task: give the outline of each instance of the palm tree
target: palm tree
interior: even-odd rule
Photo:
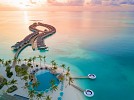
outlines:
[[[20,73],[21,69],[19,65],[16,65],[15,68],[16,76]]]
[[[52,91],[52,93],[54,89],[54,91],[58,90],[58,88],[55,84],[55,80],[52,79],[50,82],[50,83],[52,86],[51,85]]]
[[[65,77],[63,76],[59,78],[60,82],[63,82],[65,79]]]
[[[67,67],[67,72],[70,72],[70,67]]]
[[[35,91],[33,90],[29,90],[28,93],[28,95],[32,100],[34,96],[35,98]]]
[[[29,58],[28,61],[30,64],[32,62],[32,58]]]
[[[13,61],[16,62],[17,62],[17,57],[14,57]]]
[[[2,63],[2,59],[0,59],[0,63]]]
[[[52,100],[52,96],[51,98],[49,95],[45,97],[45,100]]]
[[[0,62],[3,66],[4,63],[4,59],[0,59]]]
[[[56,70],[57,69],[57,65],[58,65],[55,61],[53,64],[53,70]]]
[[[28,80],[28,76],[24,76],[22,79],[27,82]]]
[[[65,75],[66,75],[66,81],[68,77],[69,79],[70,75],[70,67],[67,67],[67,71]]]
[[[72,82],[73,84],[73,80],[74,81],[72,77],[69,77],[68,83],[70,86]]]
[[[34,65],[34,61],[36,60],[36,56],[35,55],[32,59],[33,63],[33,67]]]
[[[53,86],[55,84],[55,80],[52,79],[50,82],[51,85]]]
[[[67,85],[64,87],[68,87],[66,86],[71,85],[72,82],[73,84],[73,80],[74,81],[72,77],[69,77],[69,79]]]
[[[10,65],[12,61],[10,60],[8,60],[8,62]]]
[[[25,89],[29,89],[30,87],[31,86],[27,83],[24,83],[26,84],[22,87],[21,88]]]
[[[9,64],[7,60],[4,65],[7,67],[9,66]]]
[[[65,75],[67,76],[65,77],[69,77],[70,75],[71,74],[67,71]]]
[[[18,61],[18,65],[20,63],[21,65],[21,59],[19,57]]]
[[[40,60],[40,68],[41,66],[42,56],[40,54],[38,57]]]
[[[30,63],[29,63],[26,65],[30,68],[32,64]]]
[[[21,69],[20,72],[22,76],[28,75],[28,73],[26,69]]]
[[[43,56],[44,61],[44,65],[45,67],[46,57],[47,56]]]
[[[3,66],[4,63],[4,59],[3,58],[1,62]]]
[[[8,87],[9,84],[10,86],[10,82],[6,81],[5,81],[2,83]]]
[[[34,83],[32,83],[33,88],[36,87],[37,88],[38,87],[40,83],[38,81]]]
[[[26,66],[26,63],[27,59],[24,59],[25,63]]]
[[[40,100],[43,96],[44,98],[43,93],[39,93],[35,96],[37,96],[37,100]]]
[[[17,80],[13,79],[10,81],[10,84],[17,84]]]
[[[71,74],[67,71],[65,75],[66,77],[66,81],[67,79],[70,75]]]
[[[10,72],[11,67],[7,66],[5,71],[8,72]]]
[[[52,88],[52,93],[54,89],[54,91],[58,90],[58,86],[57,85],[53,85]]]
[[[55,61],[56,60],[52,60],[51,63],[53,68],[53,65]]]
[[[63,73],[65,68],[66,68],[65,64],[62,64],[61,66],[63,69]]]

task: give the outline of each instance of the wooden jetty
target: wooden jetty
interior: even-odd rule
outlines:
[[[89,79],[89,77],[87,76],[81,76],[77,77],[71,77],[74,79]]]
[[[84,92],[84,90],[77,86],[73,84],[70,85],[82,92]]]

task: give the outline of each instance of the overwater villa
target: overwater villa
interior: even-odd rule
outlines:
[[[40,33],[34,33],[36,32],[32,33],[25,37],[22,41],[18,42],[14,45],[11,47],[15,50],[17,50],[26,44],[30,42],[31,39],[35,36],[39,34]]]
[[[37,37],[37,48],[40,49],[47,49],[48,47],[47,48],[44,42],[44,38],[45,38],[55,33],[56,31],[56,30],[53,26],[46,24],[44,24],[39,22],[37,23],[33,23],[33,24],[29,26],[29,30],[33,32],[34,33],[32,33],[25,37],[22,41],[18,42],[14,45],[11,47],[15,50],[19,50],[18,49],[24,46],[25,48],[25,45],[29,44],[33,44]],[[42,31],[36,28],[38,26],[42,26],[47,28],[47,30]]]

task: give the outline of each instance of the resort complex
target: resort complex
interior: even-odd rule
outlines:
[[[44,42],[44,38],[48,37],[56,32],[56,30],[53,26],[46,24],[44,24],[39,22],[37,23],[33,23],[33,24],[29,26],[29,30],[33,32],[32,33],[25,37],[22,41],[18,42],[14,45],[12,47],[16,52],[16,53],[13,60],[8,60],[0,59],[0,74],[1,72],[0,79],[0,88],[2,92],[3,90],[3,94],[0,98],[0,100],[9,100],[10,97],[14,100],[69,100],[64,98],[64,96],[69,93],[71,88],[71,91],[76,91],[76,90],[81,93],[78,93],[87,97],[92,97],[94,96],[94,92],[92,90],[88,89],[83,89],[76,85],[74,84],[77,84],[73,81],[76,79],[92,79],[90,80],[96,79],[96,75],[94,74],[90,74],[86,76],[72,76],[71,72],[70,67],[68,67],[64,64],[58,65],[56,61],[54,60],[53,59],[50,63],[52,64],[47,64],[46,61],[46,57],[45,55],[41,55],[23,59],[18,58],[20,52],[26,47],[30,45],[32,45],[33,50],[34,49],[38,48],[39,49],[47,49],[47,48]],[[40,30],[36,28],[38,26],[42,26],[46,28],[44,31]],[[39,63],[35,62],[37,58],[41,62]],[[37,41],[36,47],[34,41]],[[76,100],[74,96],[72,100]],[[42,65],[42,61],[43,59],[43,63]]]
[[[16,60],[17,62],[15,66],[16,67],[12,67],[13,60],[12,62],[11,60],[5,61],[1,59],[0,58],[1,63],[0,65],[2,70],[0,72],[1,72],[0,81],[0,88],[3,92],[4,93],[1,97],[0,100],[7,100],[7,98],[14,98],[14,100],[27,100],[31,99],[36,100],[42,100],[43,98],[46,100],[64,100],[64,95],[70,91],[64,92],[68,87],[72,87],[83,93],[80,95],[86,95],[84,96],[90,97],[94,96],[94,92],[92,90],[88,89],[82,89],[76,85],[75,86],[74,79],[88,78],[86,79],[95,79],[94,74],[91,74],[86,76],[72,77],[70,71],[70,67],[66,67],[66,65],[65,64],[59,65],[53,60],[51,61],[51,65],[46,64],[45,59],[46,59],[45,55],[43,58],[40,54],[38,57],[35,57],[35,56],[28,59],[18,59]],[[42,61],[44,58],[44,64],[38,63],[35,62],[36,59],[40,59]],[[55,99],[55,95],[57,96]],[[93,77],[88,77],[91,76]]]

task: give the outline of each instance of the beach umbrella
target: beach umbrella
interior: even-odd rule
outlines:
[[[49,89],[46,89],[45,92],[48,93],[49,91]]]
[[[35,94],[38,94],[40,92],[36,91],[35,90]]]
[[[58,86],[58,84],[55,84],[55,86]]]
[[[62,92],[60,92],[60,96],[63,96],[64,93]]]
[[[50,87],[49,90],[52,90],[52,87]]]
[[[58,100],[62,100],[62,98],[60,97],[58,97]]]
[[[41,91],[42,94],[44,94],[44,91]]]

